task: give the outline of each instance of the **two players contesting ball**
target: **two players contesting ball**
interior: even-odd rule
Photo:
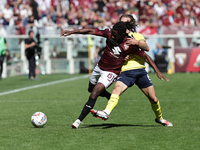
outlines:
[[[81,113],[76,121],[72,125],[73,128],[78,128],[82,121],[88,114],[91,111],[93,115],[104,120],[107,120],[112,110],[117,104],[119,99],[119,95],[129,87],[133,86],[134,82],[140,88],[150,101],[153,110],[156,116],[156,122],[161,124],[165,126],[174,126],[168,120],[163,119],[159,102],[155,94],[155,91],[146,71],[145,72],[144,60],[152,66],[156,72],[158,77],[161,79],[169,80],[160,72],[153,61],[144,51],[149,51],[149,48],[144,38],[141,34],[137,33],[135,29],[136,24],[134,19],[127,15],[121,17],[121,22],[116,23],[112,29],[98,30],[100,29],[84,29],[72,31],[68,31],[66,30],[62,32],[61,36],[68,36],[72,34],[90,34],[105,37],[106,39],[106,46],[103,54],[99,62],[94,69],[90,77],[90,80],[88,90],[91,93],[88,100],[84,106]],[[102,111],[97,111],[93,109],[98,96],[106,97],[109,100],[106,109]],[[106,90],[116,79],[119,76],[115,85],[112,95],[108,92]],[[128,54],[130,57],[127,61],[123,61]],[[127,76],[131,76],[128,79]]]

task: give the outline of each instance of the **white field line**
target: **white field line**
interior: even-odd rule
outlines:
[[[9,94],[16,93],[18,92],[27,90],[41,87],[52,85],[60,83],[69,82],[67,81],[72,81],[85,78],[89,77],[91,75],[86,74],[88,75],[86,75],[79,77],[75,77],[67,79],[60,80],[51,82],[38,85],[31,86],[23,88],[13,90],[6,92],[0,93],[0,96]]]
[[[0,103],[36,103],[41,102],[56,103],[66,103],[66,102],[67,101],[67,103],[75,102],[83,102],[83,100],[77,99],[73,100],[75,99],[71,100],[67,99],[68,100],[22,100],[12,101],[13,100],[9,101],[8,100],[2,101],[0,101]],[[200,99],[196,99],[190,100],[192,99],[186,99],[174,100],[170,99],[172,100],[164,100],[161,102],[179,102],[177,103],[182,102],[189,102],[187,101],[194,102],[200,102]],[[137,102],[146,103],[146,102],[149,103],[148,99],[144,99],[138,100],[133,99],[131,100],[124,100],[123,103]],[[98,99],[99,103],[104,103],[108,100],[99,100]]]

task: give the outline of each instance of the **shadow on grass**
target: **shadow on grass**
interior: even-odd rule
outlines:
[[[120,124],[108,123],[106,124],[102,123],[104,124],[99,124],[87,125],[83,125],[85,126],[80,128],[89,128],[94,127],[94,128],[98,127],[102,127],[104,129],[118,127],[124,127],[125,125],[125,127],[129,126],[138,127],[156,127],[159,125],[139,125],[125,124]]]

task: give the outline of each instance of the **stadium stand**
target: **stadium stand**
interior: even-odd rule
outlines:
[[[173,26],[178,27],[200,27],[200,0],[133,0],[1,0],[0,5],[0,24],[3,25],[6,30],[8,35],[12,35],[15,34],[19,35],[23,34],[27,34],[28,26],[28,22],[33,15],[34,17],[34,21],[33,25],[37,28],[42,28],[43,34],[59,34],[58,30],[72,26],[78,28],[82,28],[90,26],[95,27],[106,27],[111,26],[118,21],[120,15],[126,13],[132,14],[138,21],[139,27],[148,26],[152,28],[156,28],[158,31],[160,26],[165,26],[169,27]],[[12,32],[8,32],[11,30],[6,26],[13,27]]]
[[[121,14],[132,14],[138,23],[137,31],[147,36],[147,40],[150,39],[150,42],[148,42],[150,48],[153,49],[158,41],[149,38],[149,35],[159,34],[161,35],[165,34],[166,35],[170,33],[177,34],[187,33],[192,34],[199,35],[200,19],[200,0],[0,0],[0,34],[7,37],[10,53],[12,60],[22,60],[22,45],[21,43],[26,36],[29,30],[32,29],[35,33],[39,32],[42,36],[41,41],[42,48],[47,37],[51,37],[53,38],[48,38],[50,53],[52,52],[55,45],[59,52],[58,58],[62,59],[68,57],[68,53],[66,50],[68,40],[72,40],[73,48],[72,57],[79,59],[86,58],[88,45],[87,44],[87,38],[76,37],[69,39],[59,39],[61,31],[64,29],[70,30],[89,27],[92,28],[102,28],[110,27],[118,21]],[[189,44],[183,39],[174,38],[174,41],[183,47],[185,47],[195,41],[190,40],[198,40],[197,36],[187,39]],[[92,39],[96,42],[96,46],[104,47],[102,38],[95,38]],[[161,37],[161,44],[166,44],[167,37],[164,41]],[[79,66],[80,61],[74,61],[75,65]],[[67,69],[62,61],[63,70]],[[54,61],[58,64],[60,60],[59,61],[55,59]],[[151,58],[155,57],[150,54]]]

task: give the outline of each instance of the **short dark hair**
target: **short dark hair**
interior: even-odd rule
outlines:
[[[28,33],[29,37],[32,31],[33,32],[31,29]]]
[[[130,18],[130,23],[132,30],[130,31],[136,32],[136,27],[138,26],[135,19],[134,18],[131,14],[125,14],[121,15],[121,16],[119,20],[121,21],[121,18],[126,17],[126,18]]]
[[[113,27],[114,30],[118,31],[119,34],[125,33],[126,34],[127,29],[130,30],[132,30],[132,26],[131,26],[130,22],[123,22],[119,21],[121,22],[117,22]]]

